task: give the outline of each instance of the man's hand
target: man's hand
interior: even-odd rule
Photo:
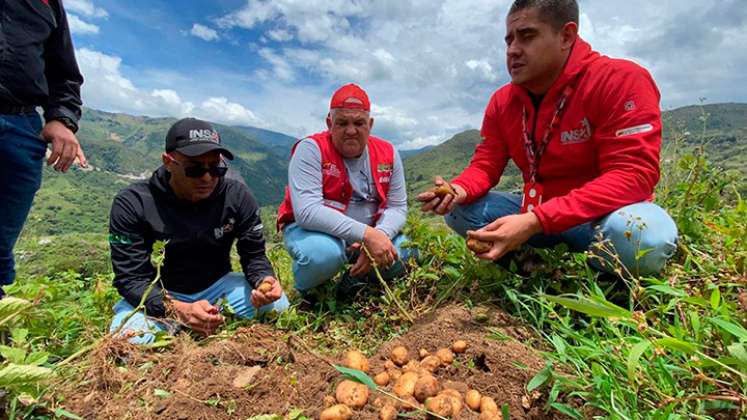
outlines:
[[[266,276],[259,284],[268,283],[271,285],[271,289],[264,293],[256,288],[251,293],[251,300],[254,307],[259,308],[275,301],[281,298],[283,291],[279,281],[271,276]]]
[[[363,243],[376,264],[381,267],[389,267],[395,262],[398,257],[397,251],[390,239],[385,233],[377,229],[370,227],[366,227],[363,239]],[[361,250],[361,254],[365,255],[366,254],[365,250]]]
[[[348,252],[355,249],[361,250],[354,265],[350,269],[350,276],[356,277],[367,274],[371,268],[371,262],[367,254],[361,248],[361,243],[355,243],[348,248]]]
[[[193,330],[198,332],[206,336],[213,334],[225,319],[220,315],[218,307],[210,304],[207,300],[202,300],[190,303],[172,300],[173,307],[177,314],[179,320],[185,324]]]
[[[464,202],[467,196],[466,192],[461,186],[454,184],[447,184],[442,177],[436,176],[434,180],[434,186],[439,187],[445,185],[450,185],[455,194],[447,194],[441,197],[440,197],[431,191],[426,191],[419,194],[416,199],[424,204],[421,207],[421,211],[426,212],[432,211],[437,214],[444,215],[452,211],[455,206]]]
[[[46,123],[42,131],[41,135],[44,140],[51,144],[52,151],[50,156],[47,161],[47,165],[54,165],[54,170],[62,172],[66,172],[77,158],[82,167],[87,167],[87,161],[82,149],[74,133],[69,129],[60,121],[53,120]]]
[[[532,212],[522,214],[506,216],[498,219],[488,225],[477,231],[467,231],[468,238],[474,238],[479,240],[494,243],[489,251],[477,255],[478,258],[489,260],[496,260],[500,258],[508,252],[518,248],[534,235],[542,232],[542,227],[536,215]]]

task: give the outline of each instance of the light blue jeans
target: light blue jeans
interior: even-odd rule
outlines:
[[[251,302],[251,293],[253,289],[246,280],[243,273],[228,273],[208,288],[194,294],[184,294],[173,292],[168,292],[175,300],[192,303],[201,300],[206,300],[212,304],[218,304],[224,296],[227,302],[233,309],[238,317],[248,319],[255,317],[256,309]],[[127,322],[121,333],[136,333],[129,341],[134,344],[148,344],[154,341],[156,333],[163,331],[174,334],[181,328],[175,321],[159,319],[148,317],[142,312],[136,312]],[[129,313],[135,308],[122,298],[114,307],[114,316],[110,328],[110,332],[116,331]],[[259,308],[260,314],[272,311],[282,312],[289,307],[289,301],[284,293],[277,301]]]
[[[613,251],[628,271],[634,275],[649,275],[659,273],[667,261],[675,253],[678,234],[676,225],[666,211],[657,205],[649,202],[641,202],[626,206],[596,221],[579,225],[557,235],[537,234],[528,241],[529,246],[543,248],[552,247],[561,243],[566,243],[576,252],[590,251],[599,258],[592,258],[591,262],[594,267],[606,271],[614,271],[614,260],[607,251]],[[522,195],[502,192],[490,192],[484,197],[468,205],[456,207],[453,211],[445,216],[446,223],[458,234],[466,236],[466,230],[476,230],[503,216],[520,213]],[[598,241],[600,232],[604,246],[599,246]]]
[[[301,292],[305,292],[322,284],[335,276],[349,260],[343,240],[321,232],[305,230],[293,222],[284,228],[283,233],[285,246],[292,259],[292,269],[294,276],[295,288]],[[417,258],[417,250],[413,248],[405,248],[401,246],[408,240],[403,234],[399,234],[392,241],[397,251],[400,261],[406,261],[412,258]],[[404,268],[401,263],[396,263],[389,269],[381,271],[382,277],[386,279],[391,279],[403,273]]]

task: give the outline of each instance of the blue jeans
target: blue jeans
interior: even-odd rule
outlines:
[[[592,265],[601,270],[613,272],[615,267],[614,258],[610,256],[608,251],[613,251],[628,271],[634,275],[649,275],[659,273],[667,261],[675,253],[678,234],[676,224],[663,208],[649,202],[642,202],[626,206],[593,222],[582,224],[569,229],[557,235],[538,234],[529,239],[528,244],[533,247],[546,248],[562,243],[568,244],[572,250],[579,252],[588,251],[600,258],[591,258]],[[456,232],[465,237],[467,230],[476,230],[503,216],[520,213],[522,195],[500,192],[491,192],[482,198],[468,205],[456,207],[453,211],[445,216],[446,223]],[[603,247],[599,245],[600,233]]]
[[[38,113],[18,114],[19,115],[0,114],[0,155],[2,159],[0,166],[0,292],[2,286],[12,284],[15,278],[15,268],[13,256],[13,249],[31,207],[34,196],[41,184],[43,163],[47,147],[46,143],[40,138],[42,123]]]
[[[238,317],[248,319],[255,317],[256,309],[251,302],[251,293],[252,289],[242,273],[228,273],[208,288],[194,294],[185,294],[173,292],[168,292],[175,300],[192,303],[201,300],[206,300],[212,304],[218,304],[224,296],[227,302],[233,309]],[[136,312],[127,322],[121,333],[124,334],[129,332],[137,334],[128,340],[134,344],[148,344],[154,341],[156,333],[165,331],[173,335],[179,330],[180,326],[175,321],[148,317],[142,312]],[[122,298],[114,307],[114,316],[110,328],[110,332],[116,331],[134,307]],[[282,312],[290,306],[287,297],[284,293],[279,300],[258,308],[260,314],[272,311]]]
[[[335,276],[348,261],[349,256],[346,252],[346,247],[343,240],[321,232],[305,230],[293,222],[284,228],[283,233],[285,246],[292,259],[292,268],[295,284],[295,288],[301,292],[305,292],[322,284]],[[412,258],[417,258],[417,251],[413,248],[403,248],[402,244],[408,240],[404,235],[399,234],[392,241],[397,251],[400,261],[406,261]],[[381,272],[383,279],[390,279],[402,274],[404,266],[400,263],[396,263],[390,268]]]

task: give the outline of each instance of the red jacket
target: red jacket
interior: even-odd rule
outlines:
[[[589,44],[578,37],[562,73],[544,97],[537,112],[533,106],[528,91],[517,85],[507,84],[493,94],[485,112],[481,133],[483,140],[477,147],[470,164],[453,182],[467,190],[467,204],[483,196],[498,183],[510,157],[522,172],[525,183],[529,177],[529,167],[522,137],[522,109],[526,107],[529,133],[534,121],[535,141],[540,142],[555,111],[558,99],[566,86],[578,77],[575,90],[567,101],[560,124],[551,135],[551,140],[540,162],[538,178],[544,189],[543,203],[533,210],[547,234],[560,233],[574,226],[595,220],[629,204],[652,199],[654,188],[660,178],[659,159],[661,143],[661,115],[659,105],[660,96],[654,81],[647,71],[633,62],[606,57],[592,50]]]
[[[352,189],[343,158],[335,149],[329,131],[324,131],[307,137],[315,141],[320,149],[322,169],[322,193],[324,205],[343,213],[347,210],[352,194]],[[387,205],[387,200],[394,160],[394,147],[386,141],[370,135],[367,143],[371,169],[378,194],[381,199],[378,211],[373,219],[380,217]],[[295,220],[289,187],[286,186],[284,201],[279,208],[277,222],[278,230],[284,225],[291,223]],[[295,151],[297,144],[292,147],[291,156]]]

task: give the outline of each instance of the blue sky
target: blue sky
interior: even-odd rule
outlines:
[[[493,91],[509,80],[504,65],[504,19],[510,0],[199,0],[177,1],[153,0],[63,0],[71,23],[79,64],[86,80],[82,90],[85,105],[102,110],[154,116],[196,116],[228,124],[251,125],[299,136],[322,130],[329,98],[336,87],[353,81],[367,89],[373,103],[374,133],[389,139],[405,149],[441,142],[464,129],[479,127],[484,107]],[[631,59],[650,69],[662,93],[662,106],[666,109],[696,103],[703,97],[709,102],[747,102],[747,8],[742,0],[676,0],[581,0],[581,34],[597,50],[609,56]]]

